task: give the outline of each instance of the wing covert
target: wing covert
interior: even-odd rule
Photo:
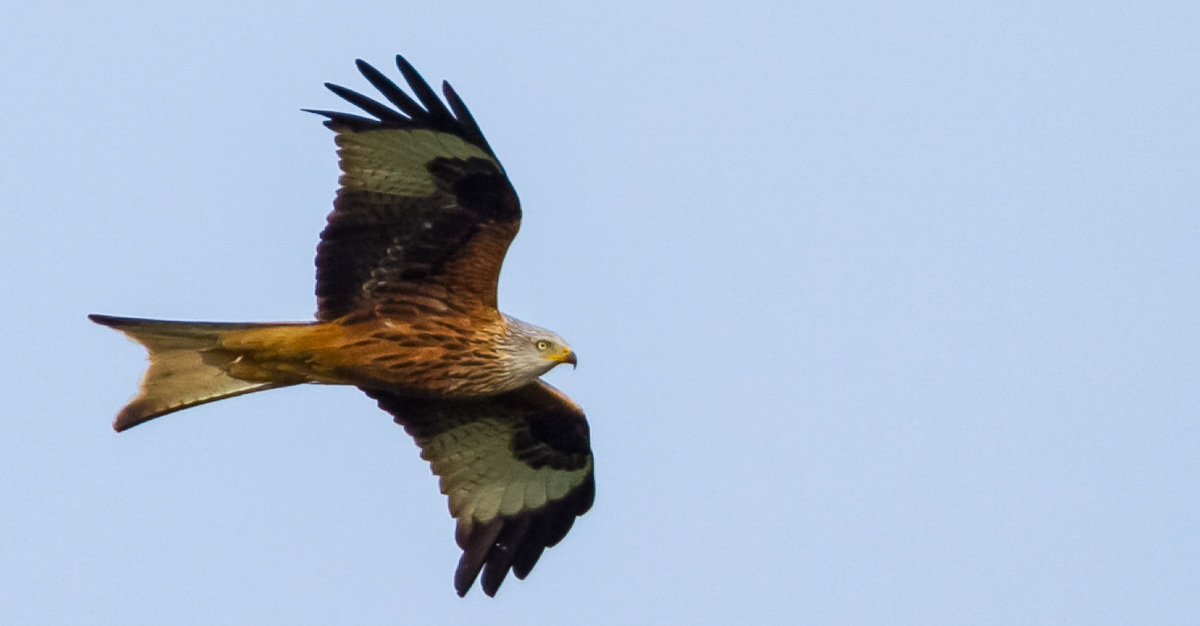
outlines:
[[[449,108],[401,56],[396,62],[416,98],[411,97],[372,66],[359,59],[358,68],[391,106],[343,87],[327,84],[328,89],[374,118],[329,111],[316,111],[336,133],[341,169],[340,188],[316,253],[318,320],[327,321],[364,309],[380,311],[414,291],[454,301],[462,307],[496,307],[496,283],[507,248],[519,228],[521,213],[518,197],[473,117],[447,83],[443,87]]]
[[[520,579],[525,578],[545,550],[563,539],[577,518],[587,512],[593,503],[595,488],[588,426],[581,409],[564,395],[542,381],[506,394],[473,401],[417,399],[374,390],[363,389],[415,439],[423,455],[440,479],[441,491],[448,496],[450,512],[457,520],[456,541],[464,552],[455,575],[456,592],[463,596],[482,572],[482,588],[488,596],[494,595],[510,570]]]

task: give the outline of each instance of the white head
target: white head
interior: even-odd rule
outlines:
[[[499,347],[506,357],[506,368],[514,379],[520,379],[519,387],[531,382],[559,364],[567,363],[573,366],[577,365],[577,357],[565,340],[554,332],[527,323],[504,314],[508,330]]]

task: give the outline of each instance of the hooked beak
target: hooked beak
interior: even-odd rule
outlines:
[[[554,360],[561,364],[562,363],[571,364],[573,368],[577,367],[577,357],[575,353],[568,348],[561,354],[555,357]]]

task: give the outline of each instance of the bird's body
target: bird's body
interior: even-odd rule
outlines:
[[[137,396],[119,413],[113,426],[119,431],[185,408],[248,393],[306,383],[354,385],[369,395],[414,437],[437,475],[458,524],[456,538],[464,553],[455,577],[456,590],[463,595],[482,572],[484,591],[492,596],[510,570],[523,579],[546,548],[556,544],[593,502],[594,484],[588,426],[579,406],[538,378],[556,365],[576,362],[575,354],[559,335],[503,314],[497,308],[496,287],[502,260],[520,225],[521,209],[514,190],[473,118],[448,84],[443,86],[449,109],[406,61],[397,56],[397,65],[418,99],[414,100],[374,68],[360,60],[359,68],[395,109],[333,84],[328,88],[375,118],[320,111],[336,134],[343,174],[337,198],[317,250],[317,321],[288,323],[174,322],[94,315],[91,320],[120,330],[146,347],[151,361]]]
[[[521,370],[519,360],[504,357],[510,325],[502,315],[481,321],[453,315],[425,316],[406,318],[373,316],[305,324],[267,324],[232,330],[220,338],[219,348],[236,354],[239,358],[227,371],[240,379],[253,381],[334,384],[386,390],[410,395],[450,399],[494,396],[529,384],[558,363],[542,361],[537,370]]]

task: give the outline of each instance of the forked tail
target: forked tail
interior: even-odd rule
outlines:
[[[229,332],[245,330],[259,326],[254,324],[185,322],[164,321],[94,315],[88,315],[92,321],[121,331],[144,346],[148,350],[149,366],[143,378],[138,395],[118,414],[113,424],[115,430],[122,431],[162,415],[201,404],[248,393],[284,386],[289,383],[249,381],[230,376],[228,369],[239,357],[240,353],[222,348],[221,339]]]

